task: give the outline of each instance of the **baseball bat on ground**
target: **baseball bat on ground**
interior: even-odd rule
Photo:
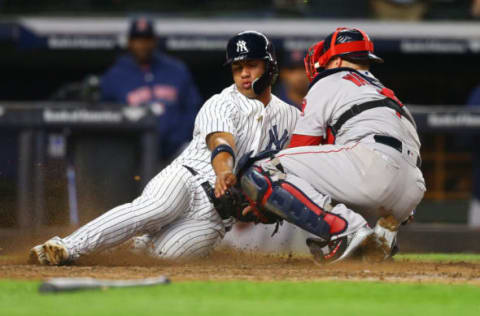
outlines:
[[[39,288],[39,292],[45,293],[72,291],[96,289],[115,288],[132,287],[151,286],[165,284],[169,284],[170,280],[164,276],[159,277],[134,280],[104,280],[92,278],[52,278],[42,283]]]

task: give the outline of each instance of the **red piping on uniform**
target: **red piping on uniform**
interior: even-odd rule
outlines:
[[[324,220],[330,225],[330,234],[332,235],[337,234],[345,230],[347,224],[345,220],[339,217],[334,214],[326,212],[317,205],[313,203],[298,189],[287,182],[282,182],[281,187],[290,193],[299,200],[317,215],[319,216],[323,216]]]
[[[351,147],[343,147],[339,149],[326,151],[312,151],[308,152],[290,153],[286,154],[276,155],[277,158],[281,158],[281,157],[297,155],[304,154],[317,154],[315,153],[324,154],[338,152],[345,150],[353,149],[355,147],[360,143],[357,143]]]

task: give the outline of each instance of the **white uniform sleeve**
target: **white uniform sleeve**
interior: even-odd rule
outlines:
[[[235,108],[230,100],[219,97],[213,97],[206,102],[198,113],[195,124],[203,139],[204,139],[210,134],[216,132],[228,132],[235,136],[237,130],[234,123],[234,118]]]
[[[303,112],[300,117],[295,128],[294,133],[295,134],[314,136],[320,136],[325,137],[326,130],[326,126],[328,118],[325,116],[328,105],[328,100],[326,96],[320,94],[318,87],[314,86],[309,92],[305,98],[306,103],[304,107]]]

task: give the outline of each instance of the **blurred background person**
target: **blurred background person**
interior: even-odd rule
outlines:
[[[160,144],[160,157],[163,163],[169,162],[181,147],[191,139],[195,117],[202,101],[191,75],[185,64],[158,51],[153,22],[144,17],[131,21],[128,34],[128,52],[124,55],[119,57],[113,66],[105,72],[100,81],[101,95],[101,101],[123,104],[127,104],[131,106],[152,105],[154,110],[159,115],[158,128]]]
[[[305,71],[303,59],[305,55],[305,52],[301,50],[285,50],[281,61],[280,76],[280,81],[277,87],[277,96],[284,101],[301,109],[302,101],[308,90],[309,83]]]
[[[195,116],[199,109],[201,100],[199,93],[190,73],[185,64],[158,51],[153,22],[143,16],[131,21],[129,26],[127,52],[117,58],[115,62],[101,77],[99,83],[99,102],[138,107],[149,106],[157,117],[157,130],[158,142],[157,153],[159,170],[175,157],[190,140],[192,136]],[[114,206],[120,197],[126,201],[137,195],[139,188],[137,183],[140,179],[138,175],[138,152],[136,136],[128,135],[97,134],[93,137],[78,136],[71,142],[75,144],[73,159],[76,171],[76,181],[78,188],[78,197],[80,221],[85,222],[98,215],[96,209],[108,209]]]

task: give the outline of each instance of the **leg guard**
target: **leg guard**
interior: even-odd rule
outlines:
[[[245,194],[257,207],[264,211],[269,211],[328,242],[331,236],[342,232],[346,229],[347,225],[346,221],[342,218],[331,213],[326,212],[312,201],[300,190],[290,183],[281,180],[274,183],[268,174],[259,167],[250,167],[240,179],[242,189]]]

